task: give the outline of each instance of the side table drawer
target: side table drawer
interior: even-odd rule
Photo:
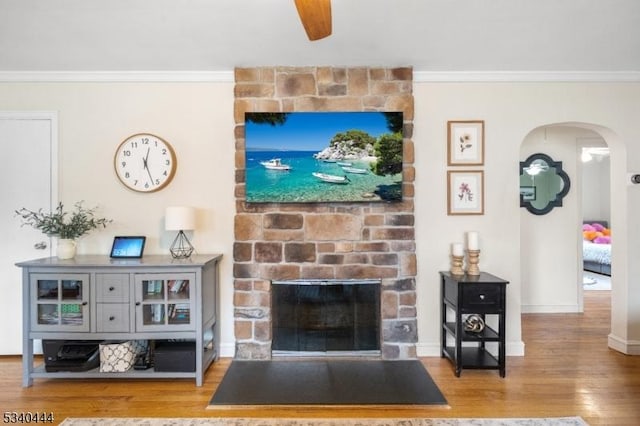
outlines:
[[[462,285],[462,300],[460,304],[461,309],[468,311],[472,311],[480,313],[484,311],[500,311],[502,306],[501,289],[499,285],[481,284]]]
[[[124,304],[101,304],[97,304],[96,317],[97,322],[96,327],[97,332],[130,332],[130,306],[128,303]]]
[[[115,303],[120,302],[124,303],[129,301],[129,295],[130,291],[129,278],[129,274],[96,274],[96,284],[97,302],[108,302]]]

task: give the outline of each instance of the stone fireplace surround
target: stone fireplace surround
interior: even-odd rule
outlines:
[[[353,68],[331,67],[256,67],[235,69],[234,107],[236,158],[236,213],[234,225],[234,327],[237,359],[271,359],[271,281],[305,279],[381,279],[381,358],[386,359],[408,359],[416,357],[417,326],[416,313],[416,269],[414,215],[414,148],[412,138],[414,109],[412,71],[410,67],[396,68],[366,67]],[[285,112],[289,111],[402,111],[404,119],[403,201],[398,203],[365,202],[361,203],[249,204],[245,202],[244,112]]]

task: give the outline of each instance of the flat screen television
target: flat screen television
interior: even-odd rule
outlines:
[[[246,201],[250,203],[304,203],[327,202],[396,202],[402,200],[403,132],[403,112],[372,112],[303,112],[273,113],[253,112],[245,114]]]

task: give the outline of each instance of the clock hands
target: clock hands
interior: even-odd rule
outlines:
[[[148,148],[145,158],[143,158],[143,169],[146,169],[150,179],[150,184],[153,185],[153,179],[151,175],[150,170],[148,166],[148,159],[150,152],[150,148]]]

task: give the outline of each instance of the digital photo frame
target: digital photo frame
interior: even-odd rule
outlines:
[[[146,236],[116,236],[114,239],[110,255],[111,258],[122,259],[142,258],[146,240]]]

